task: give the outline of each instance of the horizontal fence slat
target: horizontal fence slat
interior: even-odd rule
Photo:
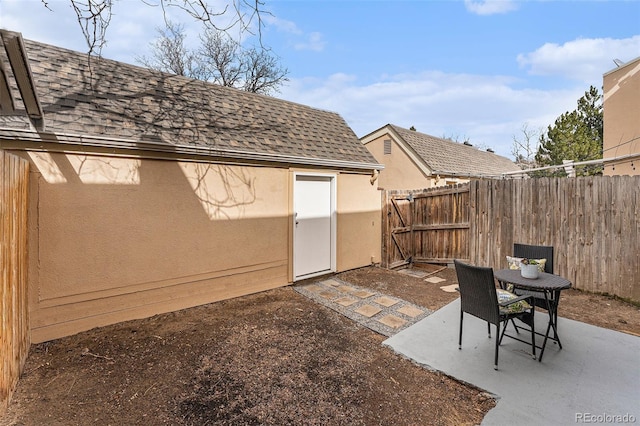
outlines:
[[[455,229],[470,229],[470,223],[456,223],[454,224],[442,224],[428,225],[420,224],[414,225],[413,230],[416,231],[444,230]]]
[[[467,261],[470,259],[455,257],[457,258],[425,258],[418,257],[411,259],[416,263],[453,263],[454,259],[457,260]]]
[[[406,233],[411,231],[411,227],[398,227],[400,228],[395,228],[390,232],[393,234],[399,234]]]

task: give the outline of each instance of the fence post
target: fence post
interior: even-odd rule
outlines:
[[[0,299],[0,416],[5,412],[22,370],[28,354],[30,342],[29,320],[28,315],[27,242],[28,161],[0,150]]]

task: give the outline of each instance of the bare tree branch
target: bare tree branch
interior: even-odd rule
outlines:
[[[184,30],[184,26],[167,21],[166,27],[157,29],[160,37],[151,44],[152,57],[150,58],[143,56],[135,59],[147,67],[164,72],[185,76],[192,76],[198,72],[198,67],[196,55],[186,47],[184,42],[186,37]]]
[[[202,45],[198,53],[199,55],[201,67],[201,79],[225,86],[230,87],[235,87],[241,79],[243,73],[242,64],[237,60],[240,56],[240,45],[234,41],[227,35],[218,31],[208,30],[200,37]]]
[[[283,81],[288,81],[287,76],[288,70],[280,67],[275,57],[271,56],[264,50],[259,51],[255,49],[251,49],[245,53],[245,63],[246,69],[245,73],[244,90],[256,93],[269,93],[279,87]]]
[[[106,32],[111,20],[113,0],[71,0],[71,4],[77,16],[78,21],[86,41],[89,48],[88,54],[96,53],[100,55],[102,48],[106,42]]]
[[[522,135],[521,139],[514,135],[511,153],[515,160],[515,163],[522,169],[528,169],[537,167],[535,156],[538,150],[538,139],[542,131],[535,130],[531,130],[528,123],[524,123],[521,129]]]
[[[268,94],[273,91],[277,91],[280,85],[287,80],[288,70],[280,66],[276,57],[272,55],[263,47],[259,49],[254,47],[246,49],[225,32],[210,28],[200,35],[201,47],[195,51],[189,50],[185,45],[185,34],[183,26],[167,22],[167,30],[159,29],[160,38],[151,44],[152,57],[137,58],[138,62],[148,67],[159,71],[172,73],[215,83],[223,86],[237,88],[256,93]]]
[[[208,29],[225,32],[238,28],[238,34],[249,33],[253,35],[257,33],[261,44],[262,27],[264,24],[260,14],[269,13],[262,9],[264,3],[259,0],[228,0],[217,9],[209,5],[209,1],[203,0],[139,0],[151,8],[157,7],[161,9],[166,23],[169,24],[168,10],[175,9],[186,13],[191,19],[201,22]],[[107,31],[111,21],[113,6],[117,7],[118,2],[113,0],[69,0],[72,7],[77,16],[78,23],[86,40],[89,50],[88,54],[95,53],[99,55],[106,42]],[[44,7],[49,8],[47,0],[41,0]]]

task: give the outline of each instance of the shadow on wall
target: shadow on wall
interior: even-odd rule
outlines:
[[[37,304],[33,312],[34,341],[46,340],[97,326],[202,304],[285,285],[288,281],[289,221],[288,170],[166,161],[50,153],[29,153],[33,163],[31,184],[37,197],[38,208],[33,210],[30,241],[37,255],[32,256],[32,286]]]
[[[242,218],[245,208],[256,202],[256,176],[251,168],[206,163],[180,162],[179,165],[201,205],[211,220],[222,218]],[[71,182],[86,184],[119,185],[140,185],[140,168],[143,160],[128,158],[113,158],[71,154],[54,156],[47,152],[30,152],[29,156],[48,184],[61,184]]]

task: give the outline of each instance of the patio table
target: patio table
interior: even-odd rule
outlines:
[[[540,362],[543,356],[547,341],[549,339],[556,342],[561,350],[562,347],[557,330],[557,314],[560,295],[561,291],[570,288],[572,284],[569,280],[557,275],[541,272],[536,279],[525,278],[521,276],[521,270],[504,269],[494,271],[494,276],[498,281],[502,288],[506,288],[507,284],[513,284],[514,287],[527,291],[543,292],[546,306],[549,316],[549,320],[545,334],[536,332],[539,336],[544,336],[543,342],[538,360]],[[553,337],[549,335],[551,330],[553,330]]]

